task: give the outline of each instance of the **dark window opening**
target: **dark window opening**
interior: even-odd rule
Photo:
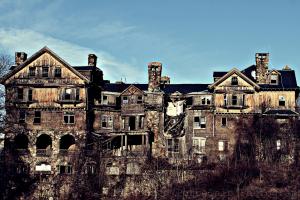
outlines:
[[[39,149],[48,149],[52,147],[52,140],[50,136],[46,134],[44,134],[40,135],[37,139],[36,144],[36,148]]]
[[[143,102],[143,97],[142,96],[138,96],[137,99],[137,104],[142,104]]]
[[[64,112],[64,123],[67,124],[74,124],[75,122],[75,114],[72,112]]]
[[[36,73],[36,68],[34,67],[30,67],[29,70],[29,77],[35,77]]]
[[[108,97],[105,95],[103,95],[102,100],[102,104],[106,104],[104,105],[108,104]]]
[[[227,118],[226,117],[222,117],[221,124],[222,122],[222,127],[226,127],[227,125]]]
[[[42,77],[48,77],[49,75],[49,67],[42,67]]]
[[[85,174],[92,175],[96,173],[96,166],[93,164],[87,164],[85,170]]]
[[[27,136],[23,134],[20,134],[16,136],[14,140],[16,150],[17,149],[28,149],[28,147],[29,141]]]
[[[279,98],[279,106],[285,106],[285,97],[281,96]]]
[[[232,77],[231,81],[231,85],[235,85],[234,86],[238,85],[238,77]]]
[[[59,173],[62,174],[72,174],[72,166],[70,165],[60,165],[59,168]]]
[[[139,118],[139,127],[140,129],[144,128],[144,118],[145,117],[141,116]]]
[[[75,98],[78,102],[80,98],[80,89],[78,88],[76,88],[76,93]]]
[[[19,100],[23,100],[23,94],[24,96],[23,89],[24,88],[18,88],[17,91],[18,98]]]
[[[65,88],[64,94],[63,98],[64,96],[64,100],[71,100],[71,97],[72,89],[68,88],[66,90]]]
[[[238,102],[237,97],[238,96],[234,95],[232,97],[232,105],[237,105]]]
[[[41,111],[35,111],[34,122],[32,123],[36,124],[40,124],[41,122]]]
[[[122,103],[124,104],[128,104],[128,97],[126,96],[125,95],[122,99]]]
[[[142,144],[142,139],[143,135],[128,135],[127,138],[128,136],[127,141],[128,139],[128,145],[142,145],[143,143]]]
[[[136,117],[132,116],[130,117],[129,118],[129,130],[136,130]]]
[[[67,134],[67,135],[62,136],[60,140],[60,143],[59,148],[64,150],[68,150],[72,145],[75,145],[75,138],[71,135]]]
[[[205,105],[206,103],[206,98],[203,97],[201,100],[202,105]]]
[[[278,76],[276,75],[271,75],[271,84],[277,84]]]
[[[54,77],[59,78],[61,77],[61,68],[55,68],[54,73]]]
[[[29,167],[26,165],[22,163],[18,163],[17,165],[16,163],[16,173],[19,174],[28,174],[29,172]]]
[[[25,123],[26,113],[24,110],[20,110],[19,115],[19,123]]]
[[[34,90],[30,89],[28,91],[28,101],[32,101],[33,100],[32,95],[33,97],[32,93],[33,95],[33,91]]]

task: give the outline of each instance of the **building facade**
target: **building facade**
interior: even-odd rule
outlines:
[[[33,197],[44,197],[63,198],[64,193],[69,193],[74,181],[86,183],[78,175],[87,176],[96,173],[100,176],[107,176],[106,182],[98,185],[104,194],[117,182],[116,177],[122,174],[132,175],[141,173],[141,167],[148,158],[165,158],[170,164],[179,163],[206,163],[227,162],[235,151],[238,142],[248,145],[247,131],[241,120],[246,119],[247,122],[270,115],[282,127],[289,121],[299,119],[296,101],[299,92],[294,71],[287,66],[280,70],[269,69],[269,53],[256,53],[255,64],[243,70],[233,69],[228,72],[214,72],[212,84],[171,84],[168,76],[162,76],[163,65],[158,62],[148,63],[148,84],[111,83],[103,78],[103,73],[97,66],[97,55],[90,54],[88,58],[88,66],[71,66],[46,46],[29,58],[22,52],[16,53],[15,64],[7,75],[2,78],[1,83],[5,86],[6,96],[6,113],[7,117],[5,133],[6,141],[5,161],[15,163],[9,170],[14,173],[40,177],[40,186],[35,189]],[[283,135],[278,134],[272,144],[275,150],[281,150],[288,143]],[[291,156],[293,150],[289,150],[286,157],[289,163],[296,157]],[[61,185],[56,182],[68,183]]]

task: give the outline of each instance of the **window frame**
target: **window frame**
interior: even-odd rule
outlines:
[[[63,115],[63,120],[64,124],[72,124],[70,125],[75,124],[75,112],[64,112]]]
[[[114,123],[113,115],[102,115],[101,118],[101,128],[104,129],[113,129]],[[105,127],[104,125],[105,123]]]
[[[29,67],[28,76],[31,77],[35,77],[36,75],[36,67]]]
[[[233,86],[237,86],[238,84],[238,77],[237,76],[233,76],[232,78],[231,76],[231,85]]]
[[[17,96],[18,100],[24,100],[24,88],[17,88]]]
[[[41,124],[41,119],[42,117],[41,114],[42,116],[41,112],[42,111],[34,111],[34,115],[33,124]]]
[[[286,101],[285,96],[279,96],[278,103],[279,106],[286,106]]]
[[[222,117],[221,120],[221,127],[227,127],[227,117]],[[225,119],[225,124],[224,122]]]
[[[234,106],[238,106],[238,96],[236,95],[232,95],[231,105]]]
[[[180,148],[179,139],[177,138],[170,138],[172,139],[167,139],[167,152],[170,153],[180,153],[180,149],[178,148]]]
[[[57,78],[61,78],[62,76],[62,71],[61,67],[55,67],[54,70],[54,77]],[[58,72],[59,72],[59,73],[58,74]]]
[[[20,110],[19,113],[19,120],[18,120],[20,124],[22,124],[26,123],[26,114],[25,110]]]
[[[45,66],[43,66],[42,69],[42,77],[44,78],[48,78],[49,76],[49,67]],[[47,69],[47,74],[45,70],[45,69]]]
[[[278,85],[278,75],[276,74],[271,74],[270,77],[270,84],[273,85]]]
[[[194,153],[196,153],[205,154],[206,140],[208,140],[204,137],[194,137],[192,138],[193,142],[193,147]]]

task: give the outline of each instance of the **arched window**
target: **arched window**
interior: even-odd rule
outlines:
[[[50,136],[46,134],[44,134],[40,135],[37,139],[36,144],[36,148],[39,149],[50,149],[52,146],[52,140]]]
[[[61,150],[68,150],[75,146],[75,138],[71,135],[67,134],[67,135],[62,136],[60,140],[60,144],[59,146]]]

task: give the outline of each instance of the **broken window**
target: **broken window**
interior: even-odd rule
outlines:
[[[17,90],[18,100],[23,100],[24,93],[23,88],[18,88]]]
[[[34,67],[30,67],[29,70],[29,77],[35,77],[36,73],[36,68]]]
[[[270,83],[272,84],[277,85],[278,77],[278,75],[273,75],[275,74],[271,75],[271,79]]]
[[[173,138],[175,139],[167,139],[167,148],[168,152],[179,153],[179,139]]]
[[[137,104],[142,104],[143,102],[143,97],[142,96],[138,96],[137,99]]]
[[[103,115],[101,118],[102,129],[103,128],[112,129],[113,127],[113,116],[111,116]]]
[[[200,120],[200,128],[204,128],[202,129],[206,128],[206,117],[201,117]]]
[[[72,174],[72,165],[68,164],[66,165],[59,165],[59,173],[62,174]]]
[[[127,96],[123,96],[122,99],[122,103],[124,104],[128,104],[129,100],[128,102],[128,97]]]
[[[33,123],[36,124],[40,124],[41,122],[41,111],[35,111],[34,114],[34,119]]]
[[[49,75],[49,67],[42,67],[42,77],[48,77]]]
[[[236,95],[233,95],[232,98],[232,105],[234,105],[234,106],[238,104],[238,99]]]
[[[238,77],[232,77],[231,80],[231,85],[235,86],[238,85]]]
[[[228,142],[223,140],[219,140],[221,141],[218,141],[218,150],[224,152],[222,151],[227,151],[228,147]]]
[[[20,110],[19,113],[19,123],[25,123],[26,112],[24,110]]]
[[[194,128],[198,128],[205,129],[206,127],[206,117],[202,117],[196,116],[194,118]]]
[[[129,130],[136,130],[136,117],[134,116],[130,116],[129,119]]]
[[[18,149],[28,149],[28,146],[29,142],[28,137],[24,134],[18,134],[14,139],[15,148]]]
[[[57,78],[61,78],[61,68],[60,67],[56,67],[54,71],[54,77]]]
[[[71,96],[72,90],[71,88],[66,88],[64,92],[64,100],[71,100]]]
[[[206,138],[200,137],[193,137],[193,149],[195,153],[205,153],[205,148]]]
[[[227,125],[227,118],[226,117],[222,117],[221,121],[222,127],[226,127]]]
[[[279,106],[285,106],[285,97],[283,96],[279,96]]]
[[[60,150],[69,150],[71,146],[72,147],[74,144],[75,146],[75,139],[72,135],[68,134],[66,135],[65,135],[60,138],[60,143],[59,143],[60,145],[59,146]]]
[[[104,95],[102,97],[102,104],[107,105],[108,103],[108,96]]]
[[[199,128],[200,122],[200,117],[199,116],[195,116],[194,119],[194,123],[193,127],[195,128]]]
[[[73,112],[64,112],[64,123],[67,124],[74,124],[75,122],[75,113]]]
[[[28,91],[28,101],[32,101],[34,99],[32,97],[33,91],[34,90],[30,89]]]

